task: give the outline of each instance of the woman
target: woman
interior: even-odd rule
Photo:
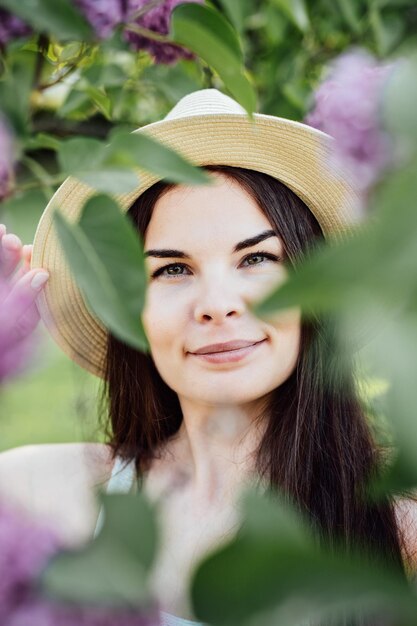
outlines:
[[[166,623],[177,623],[176,618],[194,618],[186,589],[192,569],[208,550],[231,538],[240,521],[236,504],[242,489],[252,481],[281,490],[309,517],[320,538],[381,553],[393,564],[410,567],[415,541],[412,504],[386,502],[370,506],[362,498],[366,481],[377,473],[380,459],[355,392],[352,368],[339,368],[336,342],[330,321],[305,322],[299,309],[283,312],[266,321],[253,316],[251,305],[286,279],[288,265],[294,265],[318,240],[347,231],[355,208],[355,195],[342,173],[328,171],[329,138],[318,131],[292,121],[258,115],[252,123],[234,101],[214,90],[204,90],[185,97],[164,120],[140,129],[176,148],[210,173],[210,186],[167,185],[154,176],[144,174],[136,192],[118,199],[144,238],[149,284],[142,320],[151,348],[150,355],[140,354],[109,335],[88,311],[62,261],[62,252],[50,227],[53,208],[75,217],[90,192],[76,181],[66,181],[46,209],[35,239],[33,268],[45,267],[52,276],[37,302],[42,316],[57,341],[76,362],[104,378],[109,409],[108,444],[72,444],[23,447],[0,456],[0,492],[37,515],[53,520],[71,546],[87,539],[100,528],[94,496],[96,485],[109,482],[108,489],[134,490],[136,475],[146,495],[158,502],[163,531],[162,546],[152,574],[153,589],[162,606]],[[15,285],[22,290],[39,270],[31,269]],[[18,245],[8,267],[14,267],[23,252]]]

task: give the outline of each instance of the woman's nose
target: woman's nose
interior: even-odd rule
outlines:
[[[240,317],[244,312],[246,308],[246,303],[240,294],[230,286],[226,285],[219,278],[216,283],[208,285],[202,285],[201,290],[195,303],[194,312],[195,320],[201,323],[211,322],[216,324],[220,324],[224,322],[226,318],[235,317]]]

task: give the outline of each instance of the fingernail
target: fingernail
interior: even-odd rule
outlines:
[[[30,284],[33,289],[38,289],[46,283],[49,277],[49,274],[45,272],[38,272],[33,278]]]

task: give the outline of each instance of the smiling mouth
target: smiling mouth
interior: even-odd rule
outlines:
[[[195,357],[201,360],[216,364],[237,362],[244,359],[252,353],[257,350],[259,346],[267,341],[267,338],[260,341],[240,347],[230,348],[226,350],[213,352],[197,353],[189,353],[190,356]]]

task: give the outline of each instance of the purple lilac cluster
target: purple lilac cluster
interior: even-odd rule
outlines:
[[[12,14],[8,11],[4,9],[0,9],[0,47],[4,47],[9,41],[17,38],[27,36],[32,32],[30,27],[26,24],[18,17]]]
[[[168,35],[170,30],[170,24],[172,11],[177,5],[192,1],[202,2],[204,0],[162,0],[159,4],[142,15],[138,18],[128,19],[128,23],[125,30],[125,37],[130,43],[132,48],[136,50],[147,50],[152,56],[157,63],[172,64],[181,59],[193,59],[192,53],[180,46],[163,42],[159,42],[129,30],[129,23],[135,24],[149,30],[153,31],[161,35]],[[149,0],[128,0],[128,15],[133,16],[139,10],[144,8],[149,2]]]
[[[11,191],[13,185],[14,163],[14,153],[13,138],[10,130],[4,119],[0,113],[0,202],[6,198]]]
[[[26,517],[1,504],[0,509],[0,624],[7,624],[14,611],[27,600],[30,592],[30,585],[36,576],[40,573],[50,557],[56,552],[59,544],[57,538],[51,530],[31,523]]]
[[[99,39],[109,38],[117,26],[123,25],[123,34],[133,50],[145,50],[149,52],[157,63],[172,64],[183,58],[188,59],[194,58],[192,53],[180,46],[162,41],[158,41],[133,31],[128,25],[138,26],[164,36],[169,35],[172,10],[178,5],[187,2],[196,1],[203,4],[203,0],[161,0],[155,4],[155,0],[74,0],[74,2],[90,24]],[[0,46],[5,44],[10,40],[30,33],[31,29],[17,17],[0,8]]]
[[[335,141],[334,157],[336,166],[349,169],[358,192],[365,196],[368,191],[380,178],[392,161],[392,145],[389,137],[383,130],[380,115],[383,86],[393,66],[377,62],[370,54],[360,49],[354,49],[338,57],[330,68],[329,75],[315,92],[315,107],[305,119],[306,123],[334,137]]]
[[[34,522],[8,506],[0,505],[0,625],[5,626],[75,626],[155,626],[158,622],[157,614],[142,614],[136,612],[98,607],[77,607],[54,603],[42,597],[39,592],[37,582],[48,561],[63,547],[57,536],[50,528]]]
[[[152,39],[134,31],[129,25],[138,26],[164,36],[169,35],[171,15],[174,8],[181,3],[193,1],[194,0],[161,0],[155,4],[152,0],[75,0],[77,5],[95,31],[96,35],[101,39],[109,37],[117,26],[123,24],[123,35],[133,50],[145,50],[149,52],[157,63],[172,64],[182,58],[190,59],[194,56],[187,50],[180,46]]]
[[[125,4],[127,3],[122,0],[75,0],[75,3],[83,14],[94,30],[98,38],[105,39],[111,35],[114,29],[126,19],[126,13]]]

